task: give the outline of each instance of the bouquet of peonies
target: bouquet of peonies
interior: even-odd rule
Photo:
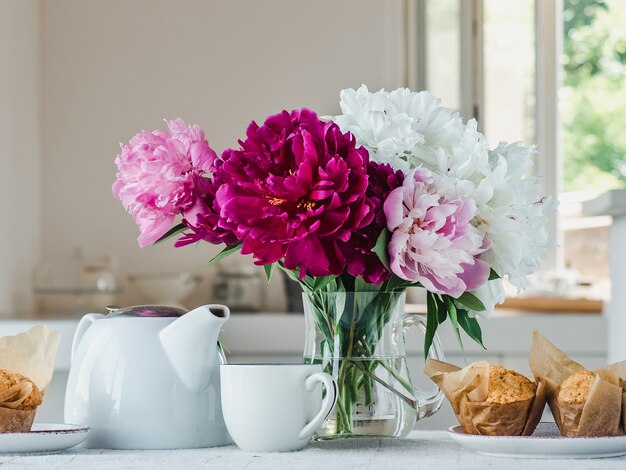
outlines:
[[[412,92],[406,88],[372,93],[365,86],[340,92],[341,115],[321,118],[308,108],[269,116],[262,125],[251,122],[238,146],[216,154],[197,125],[187,126],[182,120],[166,121],[169,131],[142,131],[123,147],[116,160],[118,171],[113,192],[135,219],[140,229],[139,246],[145,246],[178,234],[177,247],[201,241],[226,245],[215,261],[237,250],[251,255],[270,277],[276,267],[283,269],[311,297],[320,325],[329,325],[327,342],[343,357],[357,350],[357,345],[376,347],[390,306],[388,293],[401,293],[410,285],[426,288],[428,312],[424,352],[427,356],[437,327],[449,317],[460,341],[460,329],[482,344],[481,331],[476,315],[488,317],[495,304],[504,301],[503,277],[522,290],[526,276],[536,270],[550,243],[545,226],[553,201],[539,195],[539,177],[528,176],[534,151],[519,144],[500,144],[492,150],[472,119],[465,125],[457,114],[427,92]],[[366,292],[367,301],[357,295],[350,297],[356,304],[329,309],[323,295],[338,292]],[[358,303],[358,321],[339,321],[353,316]],[[336,343],[337,328],[343,330],[341,344]],[[366,322],[369,328],[353,329],[360,322]],[[361,375],[354,383],[366,386]],[[378,293],[386,302],[376,302]]]

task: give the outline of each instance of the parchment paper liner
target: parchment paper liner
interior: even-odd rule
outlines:
[[[558,397],[558,388],[564,380],[574,373],[586,369],[582,366],[568,357],[538,331],[533,331],[533,341],[529,361],[531,369],[535,377],[546,384],[546,399],[561,433],[566,436],[608,436],[625,434],[626,424],[626,416],[624,412],[624,404],[626,400],[626,361],[616,363],[595,371],[596,377],[586,401],[580,404],[571,404],[559,402]]]
[[[9,433],[30,432],[36,413],[37,409],[23,410],[18,410],[6,408],[0,408],[0,433]]]
[[[454,365],[432,359],[428,359],[423,370],[443,392],[450,402],[458,420],[465,432],[469,434],[515,436],[527,436],[532,434],[540,420],[545,404],[545,388],[543,383],[539,382],[534,397],[526,400],[503,404],[487,402],[489,379],[489,364],[484,361],[475,362],[462,369]]]
[[[30,379],[39,389],[43,396],[52,378],[56,354],[59,343],[59,334],[53,331],[44,325],[38,325],[23,333],[13,336],[0,337],[0,369],[12,372],[16,372]],[[36,412],[36,407],[25,409],[18,409],[33,391],[33,384],[29,382],[21,382],[5,390],[0,392],[0,432],[26,432],[30,431]]]

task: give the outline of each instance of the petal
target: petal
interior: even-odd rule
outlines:
[[[214,150],[210,148],[207,142],[193,141],[190,146],[190,150],[191,160],[194,167],[199,169],[206,173],[209,173],[213,171],[213,162],[217,159],[217,155]]]
[[[459,278],[464,282],[467,291],[473,291],[486,283],[490,273],[490,265],[484,261],[479,259],[475,259],[473,264],[461,264],[464,273],[459,274]]]
[[[155,218],[135,218],[138,224],[141,232],[138,238],[138,243],[141,248],[154,243],[170,229],[175,218],[174,216],[158,216]]]
[[[384,212],[387,222],[387,227],[390,231],[394,231],[396,227],[398,227],[402,221],[403,217],[403,200],[404,196],[402,187],[399,187],[390,192],[390,193],[385,200],[383,207],[384,207]]]

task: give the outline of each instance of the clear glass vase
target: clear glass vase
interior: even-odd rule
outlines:
[[[316,433],[316,439],[330,439],[355,436],[402,437],[409,433],[417,420],[432,414],[439,408],[443,397],[440,391],[428,392],[414,387],[411,382],[406,358],[404,337],[406,329],[415,325],[425,331],[425,317],[404,313],[405,295],[401,292],[310,292],[303,294],[306,326],[306,336],[304,359],[306,363],[322,364],[324,370],[335,378],[339,387],[337,405],[324,424]],[[436,335],[429,355],[435,359],[444,360],[439,340]]]

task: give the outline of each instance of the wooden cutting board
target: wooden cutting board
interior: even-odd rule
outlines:
[[[604,302],[600,300],[548,297],[530,297],[511,297],[506,299],[504,303],[497,306],[497,308],[547,312],[564,313],[568,312],[587,313],[593,313],[595,314],[603,312]]]

